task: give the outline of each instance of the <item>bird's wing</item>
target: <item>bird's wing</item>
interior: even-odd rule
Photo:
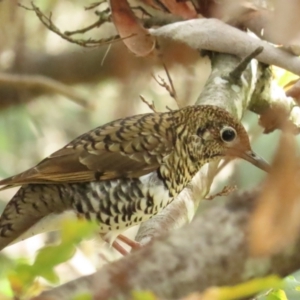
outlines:
[[[149,173],[157,169],[163,158],[167,155],[171,153],[174,143],[174,137],[170,113],[158,113],[156,114],[150,114],[138,115],[123,119],[117,120],[100,127],[80,136],[64,147],[51,155],[36,166],[18,175],[0,181],[0,186],[6,185],[1,189],[31,183],[66,183],[105,180],[128,177],[135,178]]]

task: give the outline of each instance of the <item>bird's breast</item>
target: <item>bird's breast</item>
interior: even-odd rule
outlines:
[[[105,233],[112,231],[121,231],[127,228],[141,223],[149,219],[160,211],[174,199],[170,196],[168,188],[164,185],[163,181],[158,177],[157,172],[153,172],[136,179],[120,179],[107,181],[93,182],[86,184],[79,189],[79,193],[75,193],[73,204],[74,209],[80,214],[85,216],[88,219],[97,220],[100,224],[100,232]]]

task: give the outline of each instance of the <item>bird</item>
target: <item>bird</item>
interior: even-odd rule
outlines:
[[[0,251],[6,247],[36,234],[50,230],[58,217],[70,213],[84,219],[95,221],[99,224],[99,232],[110,244],[128,228],[146,221],[170,204],[174,199],[191,181],[204,164],[226,157],[241,158],[266,171],[270,170],[268,163],[252,151],[248,135],[241,122],[224,109],[213,105],[196,105],[173,110],[135,115],[110,122],[81,135],[31,168],[19,174],[0,181],[1,190],[16,187],[21,187],[7,204],[0,218]]]

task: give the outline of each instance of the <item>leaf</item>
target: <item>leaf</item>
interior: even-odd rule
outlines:
[[[84,219],[77,220],[73,220],[67,219],[69,220],[63,220],[61,233],[62,243],[68,243],[66,244],[72,243],[77,244],[84,238],[86,238],[93,234],[98,228],[99,225],[95,222],[88,221]]]
[[[266,134],[272,132],[277,129],[282,129],[288,121],[292,126],[296,126],[290,122],[289,119],[290,113],[290,109],[286,107],[286,106],[279,102],[277,103],[273,103],[271,107],[264,111],[260,116],[259,121],[259,125],[263,127],[264,129],[264,133]],[[296,132],[296,127],[295,130]]]
[[[266,300],[288,300],[287,295],[286,297],[285,291],[281,289],[276,289],[278,290],[275,290],[271,292],[267,295]]]
[[[42,270],[42,272],[39,272],[41,277],[42,277],[51,283],[55,284],[59,283],[59,278],[55,271],[52,269],[46,269],[48,270],[44,269],[46,270]]]
[[[0,299],[5,299],[4,296],[5,295],[7,297],[12,297],[13,295],[12,289],[10,283],[7,278],[0,279]]]
[[[39,268],[40,270],[41,266],[44,269],[52,268],[57,265],[62,263],[68,260],[74,255],[75,251],[75,247],[72,245],[64,243],[61,244],[56,246],[48,246],[43,248],[39,251],[34,262],[33,267],[38,271],[36,272],[40,274]]]
[[[283,74],[279,77],[277,81],[278,85],[285,88],[286,89],[288,88],[296,82],[299,78],[299,76],[295,75],[295,74],[288,71],[284,70]]]
[[[133,290],[132,295],[133,300],[156,300],[157,298],[153,292],[149,291],[134,291]]]
[[[32,269],[30,265],[24,263],[20,263],[16,265],[16,267],[8,274],[8,278],[10,282],[12,288],[15,294],[19,295],[22,294],[23,290],[28,288],[32,283],[34,280],[36,276],[35,270]]]
[[[127,48],[132,52],[138,56],[144,57],[149,55],[153,53],[155,49],[156,42],[154,37],[150,35],[147,29],[145,29],[135,16],[126,0],[110,0],[111,14],[113,22],[119,34]]]
[[[291,87],[286,90],[286,95],[289,97],[293,97],[296,103],[299,104],[300,102],[300,82],[298,79],[297,81],[293,81],[289,87]]]
[[[300,220],[299,216],[300,212],[299,197],[300,192],[299,179],[299,164],[297,146],[295,138],[289,131],[285,130],[282,134],[280,140],[279,145],[272,164],[270,173],[265,182],[261,193],[256,202],[257,206],[254,211],[249,224],[249,247],[252,255],[261,256],[265,256],[272,255],[279,252],[291,244],[298,235],[300,227]]]
[[[185,19],[190,19],[197,18],[197,13],[195,8],[190,1],[166,0],[160,0],[161,4],[161,6],[157,5],[157,1],[149,0],[145,1],[143,2],[145,2],[149,5],[158,9],[161,9],[162,6],[167,8],[167,9],[171,14],[179,16]]]
[[[93,298],[91,294],[92,293],[81,293],[83,294],[76,295],[76,296],[71,299],[73,300],[92,300]]]
[[[201,296],[201,300],[233,300],[237,299],[244,298],[254,295],[262,291],[272,288],[281,288],[283,284],[283,280],[276,276],[271,276],[267,277],[261,278],[251,280],[247,282],[243,283],[230,287],[210,288],[204,292]]]
[[[34,284],[37,277],[42,277],[52,283],[59,283],[59,278],[54,269],[58,265],[70,259],[74,254],[76,249],[75,245],[79,243],[82,239],[92,234],[99,226],[95,223],[82,220],[67,220],[62,223],[62,239],[61,243],[57,245],[47,246],[43,248],[38,252],[34,262],[32,265],[22,261],[16,264],[10,272],[8,276],[12,289],[16,295],[21,296],[25,294]]]

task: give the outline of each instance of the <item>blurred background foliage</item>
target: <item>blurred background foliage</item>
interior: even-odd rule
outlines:
[[[134,57],[120,41],[98,48],[86,49],[69,43],[45,28],[32,11],[19,7],[16,0],[0,1],[0,71],[14,74],[47,76],[65,84],[86,100],[88,108],[84,108],[66,97],[55,93],[47,93],[39,88],[29,86],[25,88],[0,79],[0,177],[5,178],[29,168],[82,133],[117,118],[151,111],[138,97],[141,93],[149,102],[153,101],[158,111],[166,111],[166,106],[176,109],[176,103],[169,95],[165,88],[161,87],[152,77],[160,75],[167,81],[167,77],[160,62],[153,59]],[[167,42],[159,46],[171,76],[181,105],[193,104],[201,91],[210,72],[210,64],[207,58],[199,59],[199,54],[183,45]],[[47,14],[52,13],[53,22],[62,30],[75,30],[89,25],[97,19],[93,11],[85,11],[84,6],[89,5],[88,1],[69,0],[59,1],[39,0],[34,3]],[[38,236],[8,248],[0,256],[0,295],[11,295],[11,288],[8,283],[7,274],[12,272],[21,272],[21,266],[32,263],[36,251],[46,242],[55,239],[52,235]],[[95,250],[94,240],[83,242],[73,258],[65,264],[52,264],[59,275],[61,283],[92,272],[105,262],[99,249]],[[244,162],[236,161],[231,163],[219,174],[214,183],[212,193],[221,190],[224,185],[237,185],[239,189],[254,187],[259,183],[264,175],[261,171]],[[250,134],[255,151],[270,161],[275,150],[279,136],[278,132],[262,136],[262,130],[258,125],[257,116],[248,112],[243,121]],[[115,33],[114,29],[109,23],[84,35],[87,39],[91,34],[94,38],[105,37]],[[300,283],[292,276],[286,285],[291,299],[297,299],[295,292]],[[2,211],[7,201],[12,197],[16,190],[12,189],[0,193],[0,211]],[[200,210],[211,205],[217,205],[221,198],[217,198],[200,205]],[[10,280],[17,286],[16,277],[11,275]],[[55,279],[55,275],[48,273],[48,279]],[[41,287],[31,285],[37,292]],[[22,5],[29,5],[29,1],[22,1]],[[106,258],[112,259],[105,250]]]

